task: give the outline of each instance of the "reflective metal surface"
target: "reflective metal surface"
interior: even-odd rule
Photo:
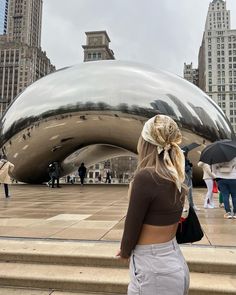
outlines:
[[[190,157],[195,163],[199,158],[199,152],[203,148],[202,144],[223,138],[231,138],[233,134],[232,127],[219,107],[204,93],[192,84],[177,76],[135,63],[116,61],[99,61],[95,62],[89,62],[62,69],[39,80],[27,88],[11,105],[1,121],[1,146],[11,162],[15,163],[14,177],[22,182],[39,183],[48,179],[47,166],[49,161],[56,160],[62,163],[64,176],[75,168],[82,160],[87,166],[106,158],[136,153],[136,145],[144,122],[149,118],[158,113],[169,115],[177,122],[181,129],[184,137],[183,145],[196,142],[202,145],[198,148],[190,152]]]

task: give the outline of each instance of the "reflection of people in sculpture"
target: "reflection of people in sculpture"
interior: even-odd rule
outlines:
[[[1,155],[0,166],[0,183],[2,183],[4,185],[5,197],[8,198],[10,197],[9,192],[8,184],[10,184],[12,183],[11,178],[9,174],[10,173],[11,173],[14,168],[14,164],[8,161],[5,155],[3,155],[2,157]]]
[[[106,172],[106,176],[105,183],[111,183],[111,173],[108,169]]]
[[[78,173],[80,178],[81,184],[82,186],[84,183],[84,179],[86,175],[86,170],[87,170],[84,164],[85,163],[81,163],[80,168],[79,166]]]
[[[146,121],[137,147],[138,153],[138,166],[133,181],[130,185],[129,194],[130,198],[120,250],[117,255],[122,258],[130,258],[130,272],[131,280],[128,289],[128,295],[140,294],[142,288],[142,295],[150,295],[157,294],[168,294],[183,295],[188,293],[189,283],[189,272],[188,268],[175,237],[178,225],[182,212],[187,188],[184,182],[185,177],[184,164],[184,156],[178,144],[181,143],[182,136],[177,125],[171,118],[164,115],[158,115]]]

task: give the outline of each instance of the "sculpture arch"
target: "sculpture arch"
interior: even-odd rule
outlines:
[[[183,145],[195,142],[201,144],[224,138],[231,138],[234,134],[231,126],[221,109],[203,92],[198,88],[180,77],[139,64],[119,61],[98,61],[89,62],[62,69],[43,78],[30,85],[10,106],[1,121],[1,144],[2,150],[15,165],[14,176],[17,180],[30,183],[40,183],[48,179],[47,166],[49,161],[56,160],[61,162],[64,169],[63,174],[69,174],[82,160],[88,165],[104,159],[120,155],[135,154],[137,142],[144,122],[149,118],[159,113],[169,115],[177,122],[183,134]],[[202,145],[196,152],[192,159],[196,164]]]

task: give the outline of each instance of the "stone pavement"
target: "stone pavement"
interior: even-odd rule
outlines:
[[[5,200],[2,186],[0,205],[0,238],[19,238],[55,239],[68,240],[88,240],[119,241],[121,238],[128,201],[126,196],[128,187],[125,185],[84,185],[86,186],[64,184],[61,188],[51,189],[44,185],[36,185],[16,184],[10,186],[10,190],[11,198]],[[194,188],[194,195],[195,204],[202,209],[198,213],[205,235],[203,239],[197,243],[203,245],[226,246],[236,246],[236,219],[227,220],[223,219],[224,209],[218,207],[218,194],[215,194],[216,209],[203,209],[203,197],[206,192],[206,188]]]

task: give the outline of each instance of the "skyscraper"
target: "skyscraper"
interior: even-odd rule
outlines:
[[[0,35],[0,116],[1,116],[11,101],[31,83],[55,70],[55,68],[47,57],[45,52],[41,50],[41,31],[42,9],[42,0],[10,0],[8,6],[7,34],[3,35]]]
[[[236,30],[231,30],[230,15],[230,11],[226,9],[226,1],[220,0],[213,0],[209,5],[202,41],[199,51],[198,62],[199,78],[199,82],[198,86],[210,96],[223,110],[229,119],[236,132]]]
[[[8,7],[8,0],[0,0],[0,35],[2,34],[6,34],[7,28],[7,23]]]

